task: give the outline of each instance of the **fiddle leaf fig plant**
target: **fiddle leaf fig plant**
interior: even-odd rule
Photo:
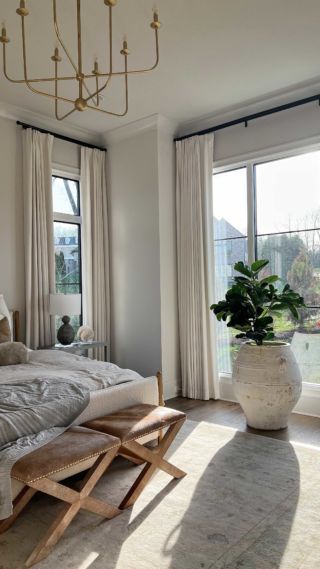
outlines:
[[[242,261],[235,263],[234,268],[241,275],[233,277],[234,284],[227,292],[224,299],[210,307],[218,320],[227,322],[227,326],[239,331],[235,338],[246,338],[261,346],[264,342],[275,339],[273,316],[279,315],[284,311],[289,310],[295,319],[299,318],[298,309],[305,306],[304,299],[290,288],[289,284],[285,284],[281,292],[274,285],[281,279],[276,275],[272,275],[259,279],[259,272],[269,264],[269,260],[258,260],[250,265],[246,265]]]

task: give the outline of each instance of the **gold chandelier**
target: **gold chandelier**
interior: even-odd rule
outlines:
[[[76,0],[77,38],[77,60],[73,58],[62,38],[58,23],[56,0],[52,0],[54,29],[57,40],[57,45],[51,58],[54,65],[54,75],[48,77],[30,78],[28,72],[26,39],[25,20],[29,13],[25,0],[20,0],[20,5],[16,11],[21,20],[22,45],[23,79],[14,79],[8,76],[6,55],[7,45],[10,41],[5,26],[2,27],[0,41],[3,47],[3,68],[5,77],[12,83],[25,84],[30,91],[54,100],[56,119],[60,121],[68,117],[77,110],[81,112],[88,108],[109,115],[122,117],[128,113],[128,75],[146,73],[156,68],[159,62],[159,43],[158,32],[161,25],[159,21],[157,10],[153,14],[153,20],[150,25],[155,33],[155,62],[151,68],[128,70],[128,57],[130,52],[125,38],[120,52],[124,59],[124,67],[122,71],[114,70],[113,59],[113,12],[118,0],[102,0],[107,8],[108,13],[109,47],[109,70],[101,71],[99,67],[98,59],[95,59],[92,73],[85,73],[83,67],[82,25],[81,24],[81,0]],[[124,77],[124,89],[125,109],[121,114],[100,108],[101,94],[110,84],[112,77]],[[59,95],[60,83],[69,81],[77,83],[77,96],[73,99]],[[58,45],[62,49],[73,69],[72,75],[66,76],[59,76],[59,65],[62,60]],[[35,86],[39,83],[46,83],[53,85],[55,93],[45,92]],[[63,115],[59,115],[59,101],[72,105],[72,109]],[[88,81],[91,85],[89,90]],[[92,82],[95,87],[92,89]]]

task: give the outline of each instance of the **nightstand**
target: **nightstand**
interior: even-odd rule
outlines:
[[[106,342],[100,341],[96,341],[92,341],[84,342],[74,342],[68,345],[63,345],[58,343],[47,349],[61,350],[72,353],[78,353],[82,355],[86,354],[86,357],[89,357],[89,352],[91,349],[91,358],[93,355],[95,349],[103,347],[104,349],[104,357],[105,361],[108,361],[108,347]]]

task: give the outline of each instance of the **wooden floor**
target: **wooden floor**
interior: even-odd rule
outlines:
[[[181,397],[177,397],[167,401],[166,405],[186,413],[189,419],[197,422],[204,421],[234,428],[238,430],[275,438],[288,441],[297,442],[320,447],[320,418],[311,417],[298,414],[292,414],[290,420],[288,428],[278,431],[260,431],[247,427],[245,417],[239,405],[235,403],[224,401],[211,401],[194,400]]]

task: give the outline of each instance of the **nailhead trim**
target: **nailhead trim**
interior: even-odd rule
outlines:
[[[57,469],[31,480],[26,481],[24,479],[13,476],[11,477],[17,480],[26,484],[35,482],[44,478],[47,478],[52,475],[67,469],[80,463],[95,457],[98,457],[103,454],[106,454],[111,450],[115,448],[122,446],[118,443],[119,444],[114,445],[106,450],[91,454],[79,460]]]

